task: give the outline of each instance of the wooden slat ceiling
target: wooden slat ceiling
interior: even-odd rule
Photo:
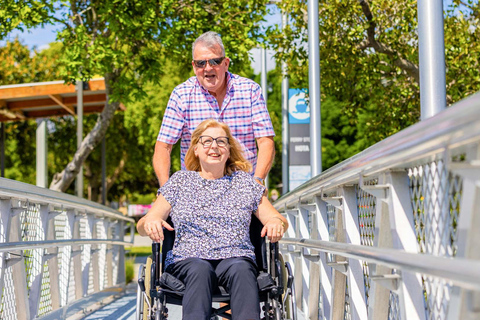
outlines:
[[[0,122],[11,121],[22,121],[28,119],[42,118],[69,115],[75,115],[76,111],[77,97],[75,85],[66,85],[61,81],[51,82],[35,83],[15,85],[0,86]],[[106,101],[106,93],[104,79],[93,79],[88,82],[88,88],[84,88],[84,95],[83,99],[84,109],[84,114],[97,113],[102,111]],[[124,106],[121,103],[121,109],[124,110]]]

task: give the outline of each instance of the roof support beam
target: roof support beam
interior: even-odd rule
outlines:
[[[65,105],[63,99],[60,95],[55,95],[49,94],[48,96],[59,105],[66,110],[72,115],[75,116],[75,111],[74,113],[73,107]]]
[[[30,100],[12,101],[8,101],[7,104],[8,108],[13,111],[18,110],[27,109],[31,109],[49,107],[51,107],[59,105],[50,98],[41,98],[39,99]],[[106,93],[101,93],[97,94],[84,95],[84,104],[100,103],[104,103],[106,100]],[[61,96],[63,104],[68,107],[72,107],[77,104],[77,100],[76,96]]]
[[[13,111],[9,110],[7,106],[7,102],[3,100],[0,100],[0,115],[2,115],[10,119],[17,119],[25,120],[26,118],[21,111]]]

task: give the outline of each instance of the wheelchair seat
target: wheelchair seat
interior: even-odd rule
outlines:
[[[263,225],[253,214],[250,226],[250,238],[254,249],[258,274],[257,281],[259,285],[259,294],[260,302],[264,304],[264,319],[296,319],[296,305],[294,299],[293,277],[289,263],[284,263],[278,248],[278,244],[267,243],[264,237],[260,236]],[[169,274],[164,272],[164,268],[167,252],[173,248],[175,237],[175,231],[163,230],[164,238],[163,243],[152,243],[152,256],[147,259],[147,264],[139,274],[139,288],[137,294],[137,320],[160,320],[167,319],[168,313],[167,304],[181,305],[183,297],[182,282]],[[231,320],[231,315],[227,312],[230,308],[230,296],[223,287],[218,286],[212,296],[212,302],[227,304],[218,308],[212,308],[212,320],[219,316]],[[284,305],[288,297],[290,308]],[[173,226],[170,216],[166,221]],[[292,317],[287,317],[287,312],[291,312]]]

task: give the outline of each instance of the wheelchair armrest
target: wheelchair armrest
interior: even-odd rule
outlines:
[[[276,284],[274,280],[271,275],[271,274],[264,272],[260,272],[257,278],[258,287],[260,291],[266,291],[271,289],[276,286]]]
[[[160,278],[159,283],[160,287],[171,290],[172,291],[178,292],[182,292],[185,290],[185,286],[182,281],[179,280],[175,277],[168,273],[163,273]]]

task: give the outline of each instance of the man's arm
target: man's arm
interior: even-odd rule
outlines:
[[[153,159],[153,165],[155,173],[159,182],[159,185],[162,186],[168,181],[169,177],[170,168],[171,160],[170,158],[173,145],[162,142],[157,140],[155,145],[155,149]]]
[[[257,138],[258,153],[257,162],[256,168],[254,176],[258,177],[262,179],[265,179],[272,166],[275,154],[275,147],[273,137],[269,136]]]

